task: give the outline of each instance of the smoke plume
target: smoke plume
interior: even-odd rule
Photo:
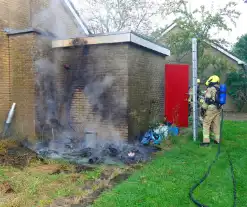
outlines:
[[[122,94],[112,90],[114,84],[118,81],[110,74],[105,74],[102,79],[97,77],[90,71],[85,71],[84,62],[79,60],[77,66],[66,72],[62,63],[65,61],[67,52],[66,53],[62,50],[51,50],[51,40],[60,39],[65,39],[82,36],[78,30],[72,33],[69,27],[70,22],[69,17],[62,8],[60,0],[52,0],[47,7],[36,13],[33,17],[33,27],[51,34],[49,37],[39,36],[37,40],[37,52],[34,56],[36,72],[36,78],[37,100],[36,108],[37,114],[37,129],[40,133],[42,138],[47,137],[52,140],[48,143],[42,142],[30,147],[35,150],[48,149],[52,151],[56,149],[57,153],[61,154],[69,150],[78,148],[78,147],[102,149],[108,143],[113,143],[117,146],[124,146],[125,142],[116,125],[118,118],[116,115],[117,113],[120,117],[122,112],[126,112],[127,104],[127,98]],[[79,121],[81,130],[77,130],[73,123],[70,123],[70,113],[72,100],[75,92],[80,87],[82,95],[87,100],[90,107],[84,107],[82,114],[76,116]],[[111,100],[108,106],[109,101],[103,101],[106,97]],[[65,118],[61,118],[65,109]],[[79,142],[74,145],[70,143]],[[82,56],[77,58],[85,58]]]

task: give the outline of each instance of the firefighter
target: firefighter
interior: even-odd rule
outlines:
[[[210,77],[209,78],[205,84],[207,88],[205,95],[204,102],[201,107],[205,110],[205,114],[203,120],[203,141],[200,146],[209,146],[210,142],[210,131],[212,131],[214,135],[214,142],[219,145],[220,139],[220,118],[221,108],[219,104],[217,102],[217,92],[219,89],[220,79],[218,76],[214,75]]]

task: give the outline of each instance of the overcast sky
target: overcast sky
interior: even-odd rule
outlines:
[[[238,40],[236,39],[242,35],[247,33],[247,22],[246,24],[247,17],[247,3],[244,3],[244,0],[236,0],[238,3],[238,11],[241,12],[241,15],[237,22],[237,27],[232,29],[234,30],[230,32],[226,32],[219,34],[219,37],[225,38],[226,40],[232,44],[233,44]],[[209,8],[211,8],[212,3],[214,4],[215,8],[220,7],[222,7],[232,0],[203,0],[205,1],[199,0],[188,0],[189,3],[192,10],[201,6],[202,4]],[[82,0],[72,0],[78,10],[82,10],[82,6],[80,2],[82,2]],[[164,25],[172,23],[172,19],[170,19],[165,22],[158,20],[156,21],[158,22],[162,22]]]
[[[247,3],[244,3],[244,0],[237,0],[238,4],[238,11],[241,12],[241,15],[237,22],[237,24],[236,28],[233,28],[233,31],[225,33],[220,34],[220,36],[225,38],[226,39],[231,43],[234,43],[238,40],[236,39],[242,35],[247,33],[247,22],[246,24],[247,16]],[[231,1],[229,0],[203,0],[205,1],[199,0],[189,0],[190,4],[193,9],[196,7],[201,6],[199,5],[203,4],[209,7],[211,6],[212,2],[214,2],[215,6],[223,6],[229,2]],[[199,3],[200,2],[202,3]]]

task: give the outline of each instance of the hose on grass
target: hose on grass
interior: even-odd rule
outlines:
[[[209,207],[206,205],[201,203],[197,200],[194,198],[193,194],[196,188],[198,187],[206,180],[210,173],[212,167],[216,162],[218,159],[221,152],[221,141],[218,145],[218,147],[215,158],[214,159],[209,166],[206,172],[202,178],[195,184],[194,184],[190,190],[189,195],[191,200],[196,206],[203,207]],[[237,196],[236,189],[236,180],[235,178],[233,165],[229,152],[226,150],[227,155],[231,172],[231,174],[233,185],[233,207],[236,207]],[[223,119],[223,109],[221,112],[220,137],[220,138],[222,137]]]

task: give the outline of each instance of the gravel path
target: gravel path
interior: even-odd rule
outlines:
[[[237,113],[229,112],[225,112],[224,114],[224,118],[225,120],[240,121],[247,121],[247,113]]]

